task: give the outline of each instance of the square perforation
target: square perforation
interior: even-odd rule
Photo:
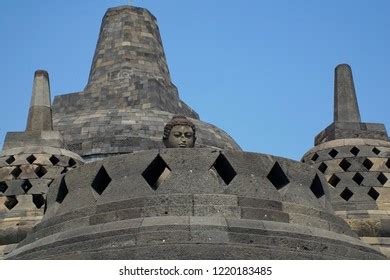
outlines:
[[[320,156],[316,153],[315,152],[311,158],[311,159],[314,163],[319,157]]]
[[[279,190],[280,189],[287,185],[290,182],[288,178],[283,170],[280,166],[278,162],[275,162],[275,163],[270,171],[267,176],[267,178],[272,184],[275,188]]]
[[[358,171],[352,178],[353,181],[359,185],[361,185],[362,181],[363,183],[364,178]]]
[[[12,209],[18,204],[18,200],[17,200],[16,196],[8,196],[7,195],[6,200],[4,203],[5,207],[10,210]]]
[[[318,167],[318,170],[322,173],[324,174],[328,167],[323,161]]]
[[[345,171],[347,171],[351,165],[351,164],[347,159],[343,159],[339,164],[340,167]]]
[[[169,167],[159,154],[156,157],[143,172],[142,175],[145,180],[153,190],[157,190],[160,185],[167,179],[171,172]]]
[[[35,162],[36,158],[34,155],[31,155],[26,158],[26,159],[28,163],[33,164]]]
[[[373,166],[374,165],[372,161],[370,159],[366,158],[363,163],[363,166],[368,170],[370,170]]]
[[[15,160],[14,156],[10,156],[10,158],[9,156],[5,162],[10,165],[11,164],[15,161]]]
[[[18,166],[17,166],[11,171],[10,175],[11,174],[15,179],[19,177],[22,172],[21,168]]]
[[[372,186],[367,194],[372,198],[375,200],[377,200],[379,196],[379,194]]]
[[[32,197],[33,202],[38,209],[40,209],[45,203],[45,199],[43,195],[41,194],[33,194]]]
[[[21,186],[21,187],[26,194],[32,187],[33,187],[29,180],[24,180]]]
[[[237,174],[236,172],[230,163],[225,156],[221,153],[220,153],[218,157],[212,166],[217,172],[220,177],[224,182],[228,186]]]
[[[52,155],[49,159],[49,160],[53,165],[54,166],[60,162],[60,160],[54,155]]]
[[[108,174],[104,166],[101,166],[101,167],[97,173],[91,185],[92,189],[93,188],[100,196],[108,186],[112,180]]]
[[[357,156],[359,154],[360,150],[361,149],[359,149],[355,146],[352,148],[351,148],[350,152],[355,156]]]
[[[42,166],[38,166],[35,170],[35,174],[39,177],[37,178],[42,178],[47,172],[46,168],[45,168]]]
[[[374,154],[379,155],[381,151],[377,148],[375,146],[372,150],[372,151]]]
[[[8,188],[8,184],[7,186],[6,182],[2,181],[0,183],[0,192],[4,193]]]
[[[341,180],[337,175],[333,174],[329,179],[328,182],[331,186],[336,187],[340,181]]]
[[[328,153],[332,158],[335,158],[338,154],[339,152],[337,150],[333,149]]]
[[[342,197],[345,201],[349,201],[349,199],[353,196],[353,192],[350,189],[346,188],[342,191],[344,192],[341,192],[340,197]]]
[[[388,178],[382,173],[380,173],[377,178],[379,182],[383,185],[385,185],[388,180]]]

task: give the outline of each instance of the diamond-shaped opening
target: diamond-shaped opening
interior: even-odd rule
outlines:
[[[279,190],[280,189],[287,185],[290,182],[288,178],[285,174],[285,173],[280,166],[278,162],[275,162],[275,163],[270,172],[268,173],[267,178],[274,186],[275,188]]]
[[[236,175],[237,174],[234,169],[230,163],[223,154],[220,153],[218,157],[212,166],[215,169],[226,185],[229,185]]]
[[[347,188],[346,187],[340,195],[340,197],[341,197],[346,201],[347,201],[353,196],[353,192]]]
[[[158,155],[156,157],[149,165],[144,171],[142,174],[143,177],[152,189],[157,190],[157,189],[169,175],[171,171],[169,167],[166,163],[161,157],[162,156]]]
[[[323,187],[320,180],[319,176],[316,174],[315,178],[314,178],[312,183],[310,187],[311,190],[316,197],[316,198],[320,198],[321,197],[325,194],[324,191]]]
[[[374,154],[379,155],[380,151],[381,152],[378,148],[374,147],[372,150]]]
[[[353,177],[352,180],[354,181],[359,185],[363,182],[364,178],[358,171]]]
[[[18,166],[17,166],[12,170],[11,174],[16,180],[17,176],[18,178],[19,176],[22,172],[21,168]]]
[[[326,170],[328,167],[324,162],[323,162],[319,165],[318,170],[324,174]]]
[[[358,148],[354,146],[350,151],[354,156],[357,156],[359,154],[360,150],[359,148],[358,150]]]
[[[8,188],[8,185],[3,181],[1,181],[0,184],[0,192],[4,193]]]
[[[47,170],[42,166],[38,166],[35,170],[35,174],[40,178],[42,178],[47,172]]]
[[[311,158],[311,159],[314,163],[319,157],[320,156],[316,153],[315,152]]]
[[[328,153],[332,158],[335,158],[337,156],[338,152],[337,150],[333,149]]]
[[[62,203],[68,193],[69,192],[66,184],[65,179],[66,178],[62,177],[59,187],[56,199],[56,202],[61,203]]]
[[[349,170],[348,169],[351,165],[351,164],[347,159],[343,159],[339,164],[340,167],[345,171]]]
[[[6,200],[4,204],[9,210],[13,209],[18,203],[18,199],[17,201],[16,196],[8,196],[7,195]]]
[[[367,158],[366,158],[363,163],[363,166],[368,170],[370,170],[374,164],[373,163],[372,161]]]
[[[329,178],[328,182],[331,186],[336,187],[340,181],[341,179],[337,176],[334,174]]]
[[[41,194],[33,194],[32,197],[33,202],[38,209],[40,209],[45,203],[45,199],[43,195]]]
[[[52,155],[49,159],[49,160],[54,166],[59,162],[61,161],[54,155]]]
[[[385,164],[387,167],[388,168],[390,169],[390,160],[389,158]]]
[[[367,194],[372,198],[375,200],[377,200],[379,196],[379,193],[372,187],[371,187]]]
[[[33,186],[30,182],[29,180],[24,180],[21,186],[21,187],[26,194]]]
[[[8,157],[8,159],[6,161],[7,164],[12,164],[15,160],[14,156],[12,156]]]
[[[72,158],[70,158],[68,162],[69,167],[72,167],[76,165],[77,164],[75,160]]]
[[[383,185],[388,181],[388,178],[382,173],[381,172],[377,178],[379,182]]]
[[[99,170],[94,179],[91,185],[94,190],[100,195],[101,195],[108,186],[112,180],[108,174],[103,165]]]
[[[34,155],[31,155],[26,158],[27,162],[29,162],[31,164],[35,162],[36,158]]]

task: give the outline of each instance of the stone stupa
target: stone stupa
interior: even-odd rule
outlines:
[[[177,90],[170,80],[156,20],[147,10],[128,6],[108,9],[104,17],[88,83],[84,91],[56,97],[54,103],[54,127],[62,132],[67,147],[92,163],[85,164],[58,176],[51,184],[47,195],[45,217],[9,255],[7,259],[385,259],[385,256],[359,239],[342,218],[336,216],[332,207],[330,189],[322,173],[308,164],[274,156],[242,151],[232,138],[217,127],[200,121],[197,114],[179,99]],[[165,124],[176,114],[186,117],[196,128],[195,148],[165,148],[162,140]]]
[[[350,65],[342,64],[335,68],[334,115],[334,122],[316,136],[315,141],[315,146],[303,156],[303,162],[313,165],[324,175],[328,183],[333,207],[337,215],[345,219],[351,227],[363,240],[379,249],[385,254],[390,257],[390,146],[390,142],[384,125],[376,123],[362,123],[361,119]]]

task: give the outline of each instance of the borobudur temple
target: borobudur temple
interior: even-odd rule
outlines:
[[[201,121],[197,113],[181,100],[177,89],[171,80],[156,19],[148,10],[131,6],[109,8],[103,18],[87,84],[83,91],[55,96],[52,106],[50,96],[49,74],[43,70],[36,71],[26,131],[8,133],[0,157],[0,257],[7,259],[386,259],[390,254],[386,246],[389,221],[387,186],[390,175],[390,144],[384,125],[361,123],[350,67],[342,64],[336,68],[335,105],[335,122],[316,137],[315,147],[306,154],[301,162],[265,154],[246,152],[222,129]]]

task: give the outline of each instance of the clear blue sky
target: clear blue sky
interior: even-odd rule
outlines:
[[[246,151],[260,152],[298,159],[313,146],[314,136],[333,121],[333,84],[334,66],[346,62],[352,66],[361,114],[363,121],[384,123],[390,129],[389,105],[390,101],[390,16],[390,1],[328,0],[324,1],[290,0],[243,0],[239,1],[221,0],[132,0],[133,5],[147,8],[157,17],[173,82],[178,88],[182,99],[199,113],[202,120],[216,125],[228,132]],[[0,140],[2,145],[6,131],[24,131],[31,93],[33,73],[37,69],[46,69],[50,75],[52,96],[82,90],[86,84],[102,18],[107,8],[127,4],[127,0],[43,0],[39,1],[17,0],[2,0],[0,4],[0,99],[1,103]]]

